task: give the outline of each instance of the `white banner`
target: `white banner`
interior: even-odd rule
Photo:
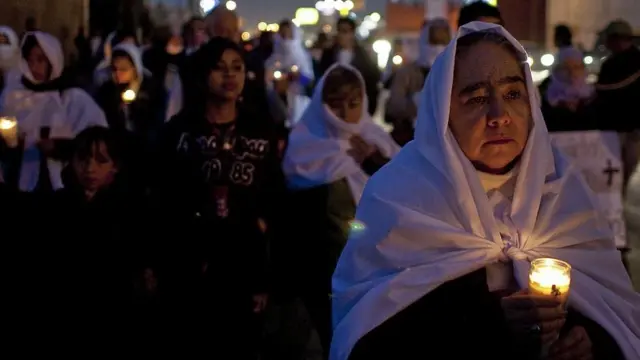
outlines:
[[[615,244],[619,248],[627,247],[626,230],[624,217],[622,193],[623,187],[623,168],[620,139],[617,132],[592,131],[579,131],[551,133],[552,143],[566,154],[569,158],[573,159],[575,165],[581,169],[586,180],[596,197],[614,233]]]

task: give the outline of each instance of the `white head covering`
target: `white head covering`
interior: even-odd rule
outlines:
[[[283,163],[284,172],[287,177],[289,186],[294,189],[302,189],[331,183],[346,177],[356,204],[359,200],[365,185],[369,177],[347,152],[350,148],[349,139],[355,135],[359,135],[370,144],[376,146],[385,157],[391,157],[397,153],[399,149],[389,134],[373,122],[367,111],[367,98],[364,89],[364,80],[356,69],[348,65],[334,64],[327,71],[316,87],[311,102],[305,111],[299,123],[293,128]],[[361,120],[355,124],[349,124],[336,117],[322,100],[322,93],[326,78],[332,71],[339,67],[345,68],[357,74],[362,84],[364,100]]]
[[[142,53],[140,49],[134,44],[126,43],[121,43],[113,48],[113,52],[122,51],[126,53],[131,59],[135,68],[137,75],[136,83],[138,87],[142,83],[144,79],[144,75],[150,73],[144,67],[142,59]]]
[[[341,256],[333,277],[333,313],[334,333],[330,359],[345,360],[358,340],[382,323],[442,284],[497,262],[512,260],[514,268],[514,276],[521,288],[527,288],[529,260],[541,257],[560,258],[573,266],[569,305],[602,326],[616,341],[628,359],[638,359],[640,355],[640,295],[634,292],[618,251],[614,248],[612,232],[604,220],[584,179],[552,146],[541,114],[524,48],[500,25],[473,22],[460,28],[457,38],[479,31],[495,32],[503,36],[519,51],[525,75],[534,124],[520,162],[520,168],[511,202],[495,191],[490,200],[481,185],[477,171],[463,153],[448,126],[457,39],[453,40],[437,59],[424,87],[418,117],[415,141],[405,146],[398,156],[371,178],[362,198],[356,217],[366,229],[352,234]],[[506,207],[501,216],[495,216],[493,210],[499,206]],[[510,230],[506,235],[498,231],[498,222]]]
[[[302,32],[295,24],[291,24],[292,34],[292,39],[283,39],[278,33],[274,37],[274,42],[273,53],[266,62],[266,68],[268,71],[283,70],[288,70],[293,66],[297,66],[300,73],[309,79],[313,79],[314,75],[313,68],[310,56],[303,44],[302,36]]]
[[[88,126],[108,126],[103,112],[88,94],[79,89],[71,88],[62,90],[56,89],[41,91],[33,91],[25,87],[22,83],[18,82],[12,87],[4,91],[0,100],[0,112],[16,116],[20,133],[24,135],[24,146],[19,183],[20,191],[33,191],[37,184],[39,174],[40,154],[37,144],[40,139],[40,128],[45,127],[50,127],[50,137],[58,139],[71,139]],[[47,57],[52,67],[51,75],[49,80],[54,80],[60,77],[64,67],[62,47],[59,41],[51,34],[36,31],[28,33],[24,36],[33,35]],[[55,190],[63,186],[61,174],[63,163],[54,159],[47,159],[51,184]],[[25,59],[20,60],[20,70],[22,75],[32,82],[36,83]]]
[[[38,31],[25,33],[21,47],[30,34],[35,37],[37,41],[50,63],[52,69],[49,81],[59,78],[62,74],[64,67],[64,56],[61,44],[56,37],[50,34]],[[34,78],[30,70],[26,59],[21,58],[19,66],[22,75],[34,84],[39,83]]]
[[[558,68],[564,64],[568,59],[576,60],[582,63],[583,59],[583,53],[579,50],[573,47],[564,47],[559,50],[557,56],[557,64],[551,75],[551,81],[546,92],[546,98],[550,105],[555,106],[562,101],[577,101],[590,98],[594,95],[595,89],[593,86],[587,83],[587,76],[581,79],[566,79],[559,73]]]
[[[17,64],[19,57],[19,42],[17,34],[9,27],[5,26],[0,26],[0,34],[6,36],[8,40],[9,44],[0,44],[0,71],[4,71],[8,70],[12,68]]]
[[[418,59],[417,57],[416,62],[419,66],[430,68],[438,55],[445,49],[446,45],[434,45],[429,43],[429,35],[431,27],[448,27],[450,26],[446,19],[440,18],[429,20],[423,27],[420,34]]]

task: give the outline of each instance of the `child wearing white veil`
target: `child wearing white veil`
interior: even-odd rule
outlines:
[[[5,91],[0,99],[0,113],[17,117],[18,130],[21,136],[19,146],[13,150],[19,151],[18,162],[14,168],[17,186],[20,190],[30,192],[38,190],[48,193],[63,187],[61,171],[68,154],[69,144],[76,134],[90,126],[107,126],[104,114],[90,96],[80,89],[69,87],[62,79],[64,64],[63,52],[60,42],[53,36],[47,33],[37,31],[25,34],[22,44],[22,57],[19,64],[22,80],[18,85]],[[5,172],[5,179],[9,181]]]
[[[330,337],[330,279],[337,260],[345,243],[364,187],[370,175],[374,173],[398,152],[399,148],[387,132],[373,122],[367,111],[368,107],[364,81],[357,70],[348,65],[335,64],[326,73],[316,88],[311,101],[300,121],[293,128],[283,164],[284,171],[292,196],[290,224],[292,234],[303,234],[304,241],[292,243],[291,248],[301,262],[299,271],[302,296],[320,336],[324,350],[328,352]]]

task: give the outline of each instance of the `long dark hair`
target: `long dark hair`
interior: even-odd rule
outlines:
[[[184,87],[185,91],[185,104],[184,108],[193,111],[203,112],[209,90],[208,78],[211,71],[215,68],[222,57],[223,53],[228,50],[233,50],[243,57],[243,51],[238,44],[225,38],[215,37],[204,45],[191,57],[189,65],[191,70],[188,85]]]

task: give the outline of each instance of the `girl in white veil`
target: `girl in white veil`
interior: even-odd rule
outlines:
[[[333,276],[333,336],[331,360],[382,358],[405,359],[425,358],[470,359],[539,359],[540,345],[549,346],[550,359],[640,359],[640,295],[634,291],[612,239],[612,234],[582,176],[550,143],[523,48],[502,26],[475,22],[463,26],[446,50],[438,57],[423,89],[414,141],[368,182],[356,215],[362,229],[352,233]],[[572,266],[567,313],[560,298],[530,294],[527,290],[530,261],[539,258],[556,258]]]

